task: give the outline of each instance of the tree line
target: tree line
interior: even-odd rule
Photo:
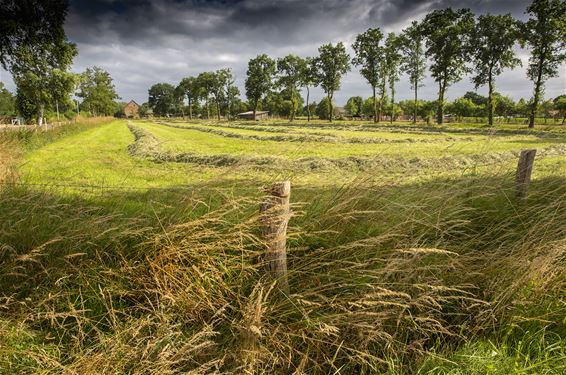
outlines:
[[[326,95],[327,119],[333,120],[333,96],[340,89],[342,77],[355,65],[372,90],[373,120],[381,122],[387,97],[390,101],[388,117],[393,118],[398,105],[395,100],[396,85],[402,74],[407,76],[414,94],[412,110],[413,122],[417,121],[419,106],[418,89],[422,87],[427,70],[438,86],[438,97],[435,103],[436,123],[444,123],[447,89],[469,73],[476,89],[487,85],[487,103],[488,123],[492,125],[498,96],[495,95],[496,79],[504,70],[518,67],[522,64],[515,52],[515,46],[529,47],[531,52],[527,69],[527,78],[533,82],[533,96],[528,105],[529,127],[534,127],[534,121],[542,100],[545,82],[550,78],[557,76],[560,64],[566,60],[566,3],[562,0],[535,0],[526,10],[530,18],[525,22],[514,19],[510,14],[500,15],[485,14],[477,17],[468,9],[441,9],[427,14],[421,22],[414,21],[399,34],[391,33],[386,35],[378,28],[371,28],[357,36],[353,44],[354,56],[350,56],[342,42],[322,45],[318,50],[318,56],[304,58],[291,54],[276,60],[262,53],[249,61],[245,83],[245,91],[249,108],[255,113],[277,89],[289,104],[290,121],[294,119],[300,100],[300,90],[306,89],[306,105],[308,121],[311,116],[309,102],[310,88],[320,86]],[[172,86],[157,96],[164,84],[158,84],[150,89],[149,105],[162,115],[167,106],[159,99],[166,95],[175,98],[177,104],[189,100],[189,108],[204,99],[207,111],[211,94],[220,117],[221,102],[229,115],[229,105],[239,100],[233,81],[228,69],[215,72],[203,73],[196,77],[186,77],[176,88]],[[171,98],[168,111],[176,102]],[[233,95],[227,95],[230,87]]]
[[[247,107],[256,112],[274,105],[284,107],[291,121],[305,107],[309,121],[311,117],[310,88],[319,86],[325,93],[327,119],[333,121],[333,97],[340,88],[343,76],[355,65],[372,90],[373,121],[380,122],[386,110],[391,119],[400,106],[395,100],[397,83],[403,74],[407,76],[414,94],[412,111],[413,121],[417,120],[420,102],[418,92],[428,71],[438,86],[438,97],[435,103],[436,122],[443,124],[446,105],[445,99],[448,88],[469,73],[476,88],[487,86],[487,102],[488,122],[493,125],[496,103],[496,79],[506,69],[512,69],[522,64],[514,52],[517,44],[531,49],[526,75],[533,83],[533,96],[529,103],[529,126],[533,127],[536,114],[543,99],[545,81],[558,75],[559,66],[566,60],[566,2],[562,0],[536,0],[526,9],[529,19],[524,23],[508,15],[481,15],[477,17],[468,9],[441,9],[427,14],[421,22],[414,22],[398,34],[390,33],[386,35],[378,28],[371,28],[357,36],[353,44],[354,56],[348,54],[343,43],[325,44],[319,47],[317,56],[304,58],[291,54],[276,60],[262,53],[249,61],[245,83],[246,103],[241,100],[230,68],[184,78],[177,86],[161,83],[150,87],[148,104],[142,110],[152,109],[158,116],[180,109],[183,113],[187,101],[189,118],[196,110],[209,118],[213,115],[230,117]],[[70,99],[73,93],[83,100],[78,110],[107,115],[119,110],[118,97],[109,74],[96,66],[79,75],[68,72],[77,52],[76,46],[67,40],[63,27],[68,7],[67,0],[4,0],[0,12],[0,65],[11,73],[17,88],[14,107],[27,118],[35,117],[41,126],[45,111],[68,112],[76,105]],[[300,92],[306,90],[306,107]]]

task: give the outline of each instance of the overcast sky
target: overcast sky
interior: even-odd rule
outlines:
[[[290,53],[302,56],[314,56],[322,43],[343,41],[351,54],[351,45],[356,35],[370,27],[379,27],[385,32],[398,32],[415,20],[422,19],[430,10],[448,7],[469,7],[476,13],[510,14],[524,20],[528,0],[240,0],[70,0],[70,7],[65,29],[70,40],[77,44],[79,52],[72,70],[79,73],[87,67],[95,65],[109,71],[114,79],[118,93],[124,101],[135,100],[140,103],[147,101],[147,90],[153,84],[159,82],[178,83],[182,77],[227,67],[232,69],[242,93],[248,59],[265,52],[272,57],[280,57]],[[529,51],[517,49],[523,63],[523,68],[507,71],[498,78],[496,84],[497,90],[516,99],[532,96],[532,84],[526,79],[525,70]],[[339,106],[353,95],[370,96],[370,88],[355,68],[343,80],[341,89],[335,96]],[[547,81],[545,97],[550,98],[566,93],[566,64],[560,68],[560,77]],[[455,99],[474,87],[466,76],[462,81],[448,88],[448,99]],[[428,76],[419,96],[425,99],[434,99],[437,93],[437,86]],[[411,98],[407,77],[402,77],[397,91],[399,99]],[[9,75],[3,71],[0,77],[10,89],[14,88]],[[314,99],[318,100],[323,93],[315,89]],[[487,88],[479,88],[478,92],[484,94]]]

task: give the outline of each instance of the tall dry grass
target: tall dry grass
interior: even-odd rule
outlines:
[[[1,192],[0,215],[10,220],[0,223],[0,368],[9,373],[66,373],[83,374],[138,373],[195,373],[365,374],[386,372],[402,374],[414,373],[422,359],[441,351],[450,351],[471,340],[509,335],[509,328],[528,329],[531,325],[559,333],[566,308],[559,300],[565,289],[563,271],[566,264],[566,188],[564,177],[534,182],[530,199],[525,203],[514,199],[508,174],[429,182],[409,187],[371,187],[353,184],[324,191],[299,190],[294,196],[294,216],[290,221],[288,258],[290,294],[285,295],[264,275],[262,257],[265,247],[260,234],[258,210],[261,194],[244,198],[225,196],[221,204],[202,215],[190,215],[203,201],[191,198],[183,206],[185,220],[169,225],[167,220],[132,219],[91,206],[75,197],[72,202],[52,194],[5,187]]]

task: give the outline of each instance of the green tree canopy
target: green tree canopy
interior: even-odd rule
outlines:
[[[182,101],[184,101],[185,97],[188,101],[189,117],[191,120],[193,117],[193,104],[199,100],[199,92],[198,81],[196,77],[189,76],[191,77],[186,77],[182,79],[176,89],[179,94],[183,95]]]
[[[93,68],[87,68],[85,72],[81,74],[80,78],[79,89],[77,96],[83,99],[82,104],[84,108],[87,108],[96,115],[111,115],[115,113],[116,105],[116,100],[120,99],[115,89],[112,78],[108,72],[98,67],[94,66]]]
[[[45,108],[50,105],[54,105],[56,101],[67,100],[75,86],[77,76],[67,71],[77,53],[75,45],[67,42],[62,42],[57,44],[44,45],[33,47],[21,46],[14,54],[15,58],[11,66],[11,72],[17,87],[17,102],[18,110],[28,118],[34,111],[36,116],[38,125],[42,127]]]
[[[277,80],[278,87],[284,89],[288,96],[291,104],[290,115],[290,121],[293,121],[299,105],[298,101],[300,88],[307,68],[307,63],[305,59],[292,54],[291,54],[277,60],[277,69],[279,74]]]
[[[371,28],[363,33],[357,35],[353,47],[356,56],[352,60],[355,65],[360,67],[360,72],[372,88],[372,93],[373,103],[375,107],[373,112],[374,122],[379,122],[376,95],[376,89],[383,80],[386,73],[385,69],[384,48],[381,44],[383,37],[382,32],[376,28]]]
[[[384,50],[385,54],[385,69],[391,95],[390,112],[390,121],[393,122],[396,113],[395,98],[395,85],[399,80],[399,70],[402,59],[402,56],[399,51],[400,49],[400,42],[398,37],[393,33],[389,33],[385,42],[385,46]]]
[[[307,91],[306,102],[305,108],[307,116],[307,121],[309,121],[310,123],[311,115],[314,111],[311,111],[312,108],[316,108],[316,106],[312,106],[309,104],[310,94],[310,87],[315,87],[319,84],[316,72],[315,60],[311,57],[307,57],[301,73],[301,81],[300,83],[301,87],[305,87]]]
[[[165,116],[170,114],[174,112],[176,103],[175,98],[175,87],[168,83],[157,83],[151,87],[148,91],[149,98],[148,103],[149,107],[152,109],[154,114],[158,116]]]
[[[517,58],[513,49],[518,37],[517,21],[509,14],[505,15],[487,15],[480,15],[471,32],[469,47],[470,54],[473,61],[473,69],[475,74],[472,79],[476,89],[480,86],[488,85],[488,97],[487,101],[488,119],[489,125],[493,125],[493,118],[495,110],[493,98],[495,87],[495,77],[501,74],[504,69],[513,68],[522,62]]]
[[[527,71],[527,75],[530,80],[534,82],[534,93],[531,105],[529,119],[529,127],[534,127],[534,122],[538,107],[542,97],[545,83],[547,79],[557,76],[560,64],[566,60],[566,1],[562,0],[534,0],[532,4],[527,8],[527,13],[532,17],[526,22],[521,25],[521,41],[523,45],[526,44],[531,50],[531,54]]]
[[[428,14],[422,22],[422,29],[426,42],[426,55],[431,61],[430,69],[431,75],[439,85],[437,105],[437,122],[442,125],[444,116],[445,94],[447,87],[460,80],[466,71],[466,64],[468,57],[467,49],[468,37],[473,26],[473,16],[469,9],[463,9],[455,10],[449,8],[441,10],[436,10]]]
[[[42,55],[42,59],[52,62],[49,65],[55,65],[53,61],[60,61],[65,60],[66,51],[63,47],[66,43],[66,36],[63,28],[68,9],[68,0],[2,0],[0,4],[0,64],[10,72],[13,65],[18,59],[22,50],[32,50],[37,54]]]
[[[246,95],[253,111],[253,116],[255,120],[258,105],[261,99],[270,92],[273,86],[273,79],[276,72],[276,65],[275,61],[265,54],[261,54],[249,61],[248,66],[245,84]]]
[[[363,107],[363,98],[360,96],[355,96],[349,98],[345,106],[346,111],[352,116],[356,117],[362,115]]]
[[[343,75],[350,71],[350,58],[346,51],[342,42],[338,42],[335,46],[331,44],[325,44],[318,48],[319,56],[315,58],[314,62],[316,69],[317,80],[320,84],[326,94],[328,106],[328,118],[332,123],[333,111],[333,102],[332,102],[335,91],[340,90],[341,79]]]
[[[411,88],[414,92],[414,103],[412,107],[413,112],[413,123],[416,123],[417,119],[419,102],[418,99],[418,88],[423,86],[422,82],[425,76],[426,61],[424,47],[424,38],[422,29],[420,25],[417,21],[413,21],[410,27],[403,30],[399,37],[399,46],[402,56],[401,67],[401,71],[405,73],[409,78]]]
[[[15,113],[15,100],[14,96],[10,91],[5,88],[3,83],[0,81],[0,116],[13,116]]]

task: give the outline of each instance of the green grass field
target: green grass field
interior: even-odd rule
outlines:
[[[228,122],[164,119],[148,121],[107,120],[46,133],[0,134],[0,315],[0,373],[140,373],[451,374],[563,374],[566,369],[566,153],[566,130],[558,125],[530,129],[517,125],[452,124],[441,127],[401,123],[339,122]],[[265,248],[258,212],[265,185],[285,179],[292,180],[292,210],[288,239],[289,295],[283,295],[264,274],[262,256]],[[538,149],[528,201],[515,198],[514,175],[520,150]]]

